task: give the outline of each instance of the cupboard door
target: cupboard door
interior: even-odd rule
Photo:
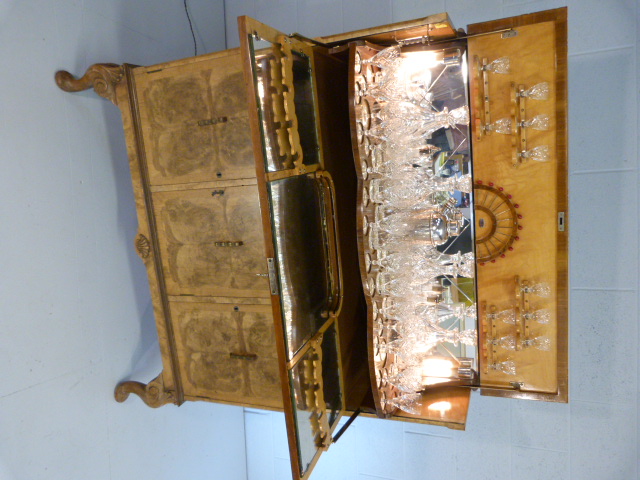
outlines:
[[[159,233],[160,253],[168,295],[268,297],[270,294],[257,189],[254,185],[157,192],[153,193],[154,212]]]
[[[282,401],[272,316],[270,305],[221,304],[209,303],[195,299],[195,301],[171,301],[170,306],[177,346],[179,369],[186,397],[194,397],[259,407],[282,408]]]
[[[481,359],[482,369],[480,377],[483,394],[563,402],[568,400],[568,229],[565,223],[568,216],[567,170],[567,10],[563,8],[470,25],[468,43],[474,136],[474,179],[495,182],[475,186],[477,258],[487,255],[477,272],[479,311],[482,326],[481,337],[492,341]],[[511,236],[516,240],[503,255],[488,256],[501,231],[511,217],[519,229]],[[506,134],[493,133],[485,127],[503,119],[514,125]],[[487,65],[507,60],[509,66],[507,74],[494,73]],[[508,352],[494,340],[508,337],[515,338],[514,351]]]
[[[255,177],[255,169],[253,160],[245,90],[238,51],[230,51],[170,64],[136,69],[135,81],[150,184],[161,185]]]
[[[330,175],[323,171],[322,137],[318,125],[318,109],[314,52],[310,45],[287,36],[247,17],[239,17],[239,26],[256,162],[257,179],[263,215],[266,255],[274,260],[274,290],[272,301],[285,415],[293,479],[308,478],[322,451],[328,449],[333,440],[333,433],[344,410],[344,391],[340,366],[338,325],[336,321],[341,305],[341,276],[335,224],[335,197]]]

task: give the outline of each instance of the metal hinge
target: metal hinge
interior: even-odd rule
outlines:
[[[273,258],[268,258],[267,261],[270,289],[272,295],[278,295],[278,283],[277,279],[276,272],[275,262]]]
[[[565,212],[558,212],[558,231],[563,232],[565,231]]]

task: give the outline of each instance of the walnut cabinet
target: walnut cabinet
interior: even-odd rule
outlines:
[[[335,429],[342,414],[360,414],[464,428],[471,391],[506,397],[564,402],[568,401],[567,10],[558,9],[468,26],[468,33],[454,29],[447,14],[315,39],[298,34],[286,35],[247,17],[239,17],[241,48],[150,66],[96,64],[80,78],[58,71],[55,82],[66,92],[92,88],[121,109],[140,229],[132,244],[147,268],[163,363],[163,371],[147,384],[124,380],[114,391],[118,402],[135,393],[151,407],[199,399],[285,411],[294,478],[308,478],[320,455],[341,435]]]

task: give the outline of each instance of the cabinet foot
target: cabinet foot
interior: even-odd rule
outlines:
[[[86,72],[81,78],[77,78],[68,72],[63,70],[56,72],[55,77],[56,84],[63,90],[69,92],[76,92],[86,90],[92,87],[97,94],[117,104],[115,87],[122,79],[124,75],[124,67],[121,65],[105,63],[103,64],[95,64],[89,67]]]
[[[129,396],[132,393],[140,397],[146,405],[155,408],[171,403],[177,403],[175,397],[174,392],[165,390],[161,374],[160,375],[147,384],[135,381],[125,381],[118,384],[114,393],[115,400],[120,403],[125,401]]]

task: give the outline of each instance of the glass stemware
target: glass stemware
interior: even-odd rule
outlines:
[[[362,143],[362,142],[364,138],[364,128],[361,122],[358,121],[356,124],[356,130],[357,142],[358,144]]]
[[[362,59],[361,54],[357,51],[355,52],[354,65],[354,69],[356,73],[356,74],[360,74],[362,70]]]
[[[364,128],[365,132],[369,130],[371,126],[371,121],[372,117],[371,112],[371,107],[369,102],[366,98],[362,100],[360,111],[360,120]]]
[[[469,111],[467,105],[449,111],[446,106],[441,112],[433,114],[433,123],[439,123],[446,127],[453,127],[456,125],[469,125]],[[430,133],[436,130],[441,127],[430,130]]]
[[[417,392],[423,388],[422,381],[422,370],[416,365],[412,365],[386,377],[386,381],[397,388],[402,392],[409,393]]]
[[[533,347],[539,350],[544,351],[549,351],[551,348],[551,341],[548,337],[544,336],[537,336],[539,337],[525,339],[522,343],[523,347]]]
[[[409,393],[393,398],[385,400],[385,405],[390,405],[408,413],[417,415],[421,414],[422,407],[421,398],[421,394],[417,393]]]
[[[406,84],[400,76],[394,74],[393,68],[387,70],[379,71],[375,73],[367,84],[366,95],[372,96],[378,101],[400,101],[405,100],[406,94]]]
[[[467,125],[469,122],[469,113],[467,105],[449,111],[446,106],[442,111],[427,111],[425,108],[423,113],[414,117],[394,117],[371,127],[368,134],[377,140],[391,143],[395,145],[406,146],[412,146],[418,148],[422,146],[426,138],[436,131],[442,128],[451,128],[457,125]]]
[[[549,97],[549,93],[550,91],[548,82],[542,82],[533,86],[528,89],[519,92],[519,96],[536,100],[547,100]]]
[[[540,114],[528,120],[521,122],[521,127],[526,128],[532,128],[540,131],[544,131],[549,129],[550,119],[549,115],[544,114]]]
[[[450,177],[435,177],[432,179],[433,189],[436,191],[459,191],[465,193],[471,193],[473,188],[473,182],[470,174],[454,175]]]
[[[499,320],[507,324],[515,325],[517,321],[516,312],[514,308],[509,309],[496,312],[487,314],[488,319],[494,319]]]
[[[510,61],[509,57],[500,57],[487,64],[482,66],[482,70],[500,74],[506,74],[510,73]]]
[[[382,295],[391,295],[401,297],[415,295],[415,296],[424,295],[431,290],[429,288],[434,279],[441,275],[451,274],[446,270],[426,267],[419,272],[418,276],[414,270],[400,274],[392,272],[382,271],[378,272],[376,279],[376,287],[378,292]],[[454,268],[450,266],[446,266],[441,268],[449,269]]]
[[[489,124],[484,127],[486,131],[494,132],[502,134],[512,134],[512,129],[513,123],[511,118],[506,117],[497,120],[493,123]]]
[[[449,324],[452,322],[458,322],[463,319],[471,318],[475,320],[476,316],[475,306],[468,307],[464,304],[446,304],[441,303],[433,305],[421,305],[417,307],[415,311],[421,321],[420,325],[424,328],[428,328],[433,330],[440,331],[440,324]],[[465,344],[466,340],[462,342],[462,337],[456,341],[453,336],[448,342],[453,343],[460,341]]]
[[[467,329],[460,331],[456,330],[454,335],[453,335],[451,343],[457,346],[459,343],[464,345],[468,345],[472,346],[477,344],[477,331],[474,329]]]
[[[524,293],[529,293],[541,297],[546,298],[551,295],[551,288],[549,284],[545,282],[541,282],[533,284],[526,284],[521,286],[521,291]]]
[[[533,320],[541,324],[546,324],[550,323],[551,319],[551,312],[547,309],[540,309],[536,310],[523,313],[523,317],[527,320]]]
[[[421,311],[435,305],[423,300],[416,300],[409,298],[389,297],[385,297],[382,302],[381,311],[387,318],[398,319],[402,322],[402,326],[400,326],[400,331],[404,328],[406,323],[420,316]]]
[[[376,54],[369,58],[361,60],[362,65],[374,65],[382,69],[387,68],[393,68],[398,66],[401,61],[401,47],[398,45],[393,45],[377,52]]]
[[[497,345],[507,350],[515,350],[516,348],[516,339],[514,335],[507,335],[497,339]]]
[[[519,156],[525,159],[529,159],[540,162],[546,162],[550,160],[550,150],[549,146],[545,145],[537,146],[530,150],[520,152]]]
[[[379,256],[377,260],[372,260],[371,264],[379,267],[391,272],[402,272],[412,269],[419,270],[424,265],[438,265],[441,263],[435,260],[441,255],[449,256],[438,252],[434,247],[430,246],[418,246],[417,248],[406,251],[402,249]]]
[[[462,277],[469,278],[475,278],[475,261],[470,261],[468,262],[462,262],[457,264],[458,268],[457,275]]]
[[[511,360],[500,362],[495,362],[489,365],[489,368],[492,370],[501,372],[508,375],[516,375],[516,367],[515,363]]]
[[[360,104],[364,96],[366,95],[367,85],[365,78],[362,77],[355,81],[355,91],[354,100],[356,105]]]

